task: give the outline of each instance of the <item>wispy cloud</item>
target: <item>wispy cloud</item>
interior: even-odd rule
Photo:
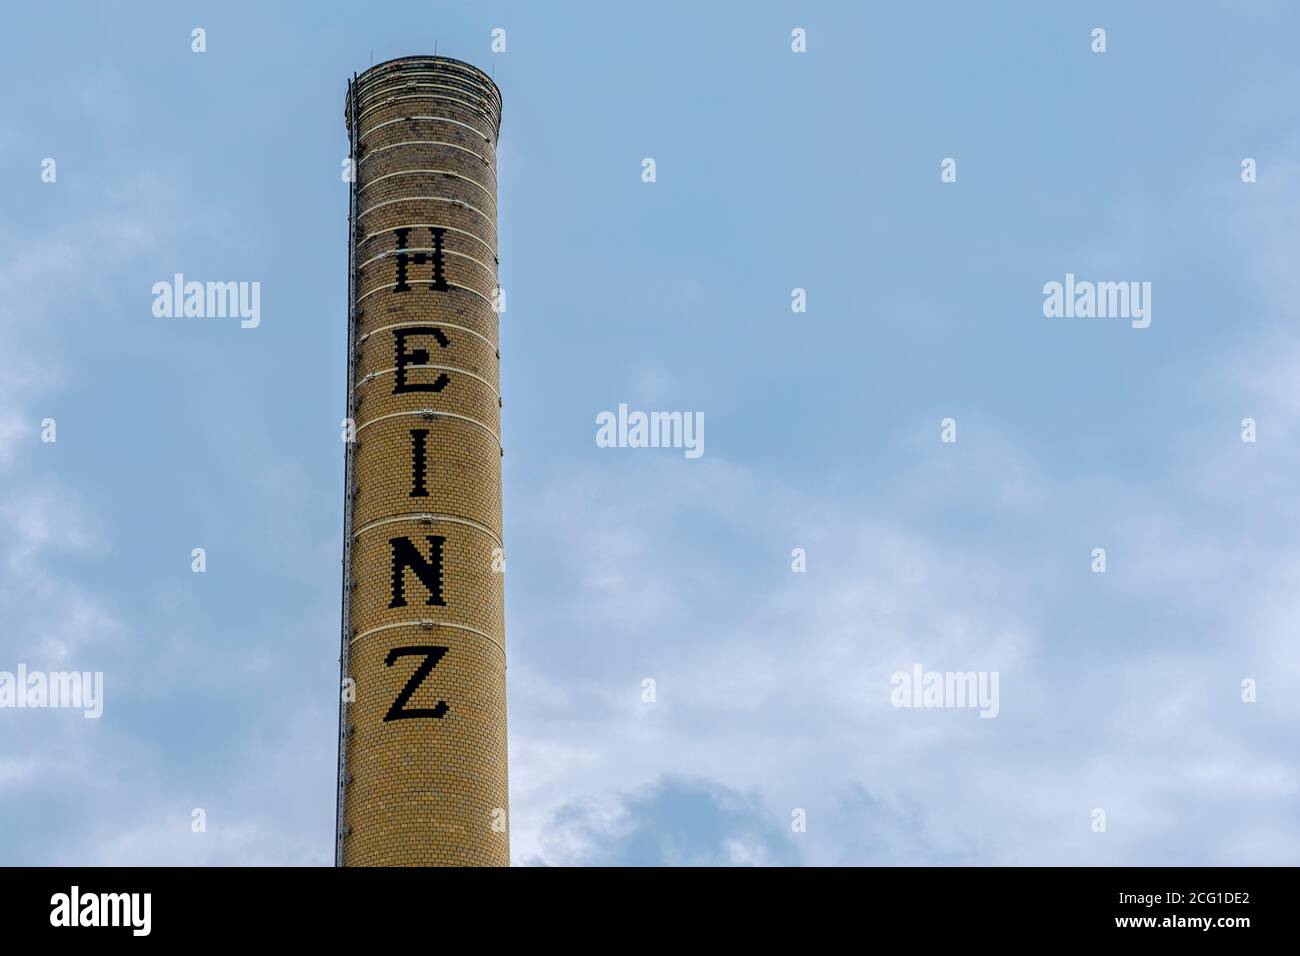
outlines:
[[[763,807],[755,795],[742,794],[704,779],[687,779],[668,776],[633,791],[566,803],[554,811],[540,836],[540,854],[524,861],[528,864],[570,866],[712,866],[790,864],[799,859],[792,839]]]

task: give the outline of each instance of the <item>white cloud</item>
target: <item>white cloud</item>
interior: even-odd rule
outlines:
[[[599,859],[602,848],[547,847],[562,809],[664,774],[704,776],[727,788],[758,791],[778,822],[796,805],[833,832],[811,828],[803,845],[808,862],[1152,863],[1182,861],[1197,815],[1221,801],[1251,801],[1284,833],[1293,833],[1296,780],[1270,737],[1225,721],[1240,718],[1234,647],[1282,654],[1273,673],[1294,673],[1298,656],[1272,632],[1219,634],[1217,626],[1243,616],[1213,580],[1227,567],[1267,567],[1277,550],[1251,556],[1235,529],[1201,529],[1183,516],[1181,496],[1154,497],[1135,487],[1105,501],[1115,523],[1109,576],[1092,576],[1084,547],[1072,569],[1034,558],[1061,533],[1089,542],[1087,513],[1061,507],[1086,493],[1073,482],[1051,483],[1021,451],[1020,493],[1009,499],[996,493],[1002,476],[975,458],[943,479],[967,501],[1000,501],[1006,515],[1050,517],[1044,541],[970,539],[912,528],[897,502],[918,500],[910,484],[888,490],[874,504],[814,499],[716,457],[697,467],[648,459],[643,467],[571,473],[539,493],[537,514],[523,516],[514,536],[549,542],[544,568],[515,553],[510,584],[517,610],[511,614],[512,850],[516,858]],[[937,670],[995,670],[1001,674],[1001,715],[982,721],[972,712],[895,710],[888,703],[888,675],[916,663]],[[1222,820],[1213,834],[1198,834],[1196,862],[1243,862],[1231,855],[1241,838],[1234,820]],[[1190,608],[1175,633],[1151,632],[1138,644],[1108,630],[1118,618],[1128,630],[1182,605]],[[893,836],[853,835],[853,794],[863,788]],[[583,838],[622,844],[626,836],[589,808],[580,815]],[[1111,813],[1111,832],[1092,834],[1089,814],[1096,805]],[[790,573],[789,548],[807,548],[808,574]],[[654,678],[659,701],[642,704],[640,680]],[[1276,862],[1296,840],[1285,835],[1264,858]],[[1274,708],[1266,719],[1294,724],[1295,716]],[[870,858],[845,860],[844,846],[858,846]],[[1290,607],[1278,606],[1268,618],[1282,624]]]
[[[788,833],[756,799],[702,778],[689,779],[667,776],[632,792],[608,794],[601,798],[572,801],[554,810],[540,837],[541,853],[524,860],[530,864],[571,866],[580,865],[686,866],[765,865],[797,862],[797,850]]]

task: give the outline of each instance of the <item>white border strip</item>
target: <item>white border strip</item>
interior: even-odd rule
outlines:
[[[476,290],[466,286],[448,282],[447,284],[450,289],[460,289],[468,292],[480,298],[487,304],[489,308],[492,308],[492,301]],[[397,285],[396,280],[392,283],[381,285],[374,288],[360,296],[356,301],[359,304],[370,295],[388,289],[395,289]]]
[[[432,253],[437,251],[430,247],[412,247],[404,249],[395,249],[381,253],[360,264],[359,268],[365,268],[384,258],[395,257],[402,253],[412,254],[417,253]],[[494,270],[477,258],[467,254],[443,248],[442,252],[446,255],[455,256],[470,260],[491,274]]]
[[[412,115],[388,121],[381,123],[362,133],[360,138],[364,142],[365,138],[380,129],[395,124],[413,121],[438,121],[460,126],[476,134],[487,144],[495,146],[492,140],[476,128],[468,124],[446,117],[418,115]]]
[[[477,374],[465,369],[451,366],[429,364],[431,365],[406,365],[405,369],[432,369],[459,373],[475,379],[488,388],[500,399],[500,395],[492,384]],[[368,373],[360,378],[356,384],[359,386],[375,380],[386,374],[395,373],[395,368],[379,369]]]
[[[467,631],[485,639],[498,649],[504,658],[505,654],[504,646],[489,634],[472,626],[430,619],[422,619],[418,621],[411,621],[380,625],[362,632],[351,638],[349,644],[353,644],[362,639],[373,634],[387,630],[406,627],[419,627],[423,629],[433,629],[439,627],[450,628]]]
[[[483,192],[492,201],[495,211],[496,203],[496,198],[490,191],[473,179],[451,170],[433,169],[405,169],[382,175],[370,180],[360,187],[360,192],[375,184],[397,176],[413,174],[433,174],[450,176],[466,181]]]
[[[356,428],[356,435],[371,424],[397,417],[412,415],[435,418],[441,417],[452,418],[469,422],[488,432],[497,441],[499,449],[501,445],[500,436],[487,425],[475,419],[458,413],[428,409],[413,410],[389,413],[369,420]]]
[[[480,209],[462,200],[446,197],[411,196],[387,200],[377,203],[358,214],[359,219],[384,206],[402,202],[445,202],[466,208],[477,214],[492,226],[493,238],[496,238],[496,222]]]
[[[439,321],[431,322],[426,319],[406,322],[396,323],[380,327],[362,334],[358,338],[357,344],[364,344],[370,336],[396,328],[405,327],[434,326],[441,328],[449,328],[466,332],[480,339],[491,347],[499,354],[498,345],[479,332],[464,326]]]
[[[481,238],[466,230],[450,226],[432,223],[416,223],[414,224],[393,226],[368,234],[358,242],[362,244],[386,233],[408,228],[440,228],[469,237],[485,247],[492,255],[495,262],[499,261],[496,253],[490,244]]]
[[[428,93],[412,93],[408,95],[385,95],[383,99],[361,110],[357,119],[363,119],[366,115],[388,107],[395,103],[405,100],[417,99],[427,101],[442,101],[455,103],[491,122],[493,118],[489,112],[471,101],[461,99],[454,97]]]
[[[461,524],[472,528],[490,537],[501,547],[501,538],[489,528],[473,520],[452,515],[433,513],[413,513],[411,514],[391,516],[375,520],[357,529],[353,535],[353,540],[357,541],[367,531],[389,524],[412,522],[424,524],[435,523],[449,523]]]
[[[366,152],[357,163],[358,168],[369,158],[375,154],[394,148],[411,145],[418,145],[448,147],[469,153],[477,158],[493,172],[493,179],[496,179],[495,171],[492,167],[492,162],[486,157],[460,144],[441,141],[415,140],[413,141],[403,141],[382,146]]]

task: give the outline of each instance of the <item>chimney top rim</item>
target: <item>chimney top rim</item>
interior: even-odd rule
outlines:
[[[443,63],[461,66],[482,78],[496,95],[499,104],[502,100],[502,95],[499,87],[491,75],[474,64],[460,59],[439,54],[413,54],[393,58],[377,63],[356,74],[356,81],[360,83],[382,71],[391,71],[395,65],[407,63]]]

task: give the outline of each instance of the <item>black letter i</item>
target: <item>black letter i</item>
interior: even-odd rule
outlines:
[[[413,489],[409,497],[427,497],[428,493],[425,485],[426,469],[426,442],[429,431],[425,429],[417,429],[410,432],[412,440],[412,473]]]

